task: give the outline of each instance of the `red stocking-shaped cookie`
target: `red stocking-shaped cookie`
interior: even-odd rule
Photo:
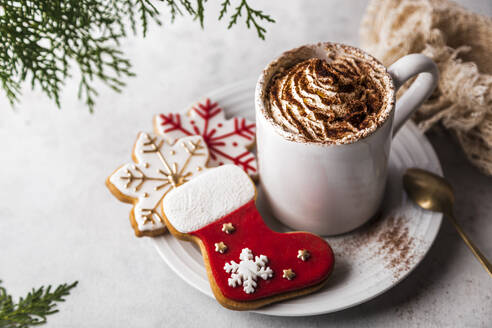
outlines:
[[[172,234],[181,239],[192,241],[199,245],[204,259],[211,287],[218,301],[227,308],[238,310],[254,309],[278,301],[310,293],[322,287],[332,270],[334,263],[333,252],[325,240],[313,234],[304,232],[278,233],[269,229],[263,221],[255,206],[255,186],[246,173],[238,167],[231,165],[225,165],[208,171],[189,182],[169,192],[162,202],[165,223]]]

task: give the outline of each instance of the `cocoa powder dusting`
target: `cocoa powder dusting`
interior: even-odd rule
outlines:
[[[384,267],[392,272],[394,278],[398,279],[402,273],[407,272],[415,261],[416,255],[414,251],[416,246],[416,239],[409,234],[408,221],[405,217],[399,216],[390,216],[385,218],[380,217],[372,220],[367,224],[339,240],[329,241],[336,244],[335,250],[338,256],[355,257],[363,251],[367,253],[369,258],[377,257],[384,262]]]
[[[376,78],[373,67],[367,62],[359,58],[333,54],[330,62],[317,58],[307,59],[274,76],[269,86],[270,115],[275,121],[286,129],[296,133],[307,140],[326,142],[332,139],[338,140],[357,133],[372,126],[376,126],[379,117],[384,108],[384,92],[380,81]]]

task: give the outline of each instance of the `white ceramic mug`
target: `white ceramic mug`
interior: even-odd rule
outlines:
[[[327,43],[320,43],[300,47],[284,53],[278,58],[270,63],[261,74],[256,86],[255,99],[257,130],[257,142],[260,180],[267,200],[275,217],[291,228],[308,231],[324,235],[332,235],[347,232],[360,226],[376,214],[381,204],[387,177],[387,169],[392,138],[414,111],[430,96],[438,82],[438,69],[432,60],[421,54],[411,54],[400,59],[387,69],[378,61],[360,49],[339,44]],[[289,140],[272,125],[272,120],[265,112],[268,100],[267,90],[270,80],[277,72],[305,59],[316,57],[321,58],[326,54],[323,50],[327,45],[348,48],[355,53],[371,61],[375,67],[386,75],[389,86],[386,91],[390,101],[387,118],[376,130],[369,135],[352,143],[340,144],[307,143]],[[415,75],[419,75],[410,87],[395,105],[395,93],[402,84]]]

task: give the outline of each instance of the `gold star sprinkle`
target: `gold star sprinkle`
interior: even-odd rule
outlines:
[[[227,251],[228,248],[222,241],[218,243],[213,244],[215,245],[215,251],[220,253],[223,254]]]
[[[288,279],[286,280],[291,280],[295,278],[296,275],[292,269],[286,269],[284,270],[283,271],[283,278]]]
[[[302,250],[298,250],[298,253],[297,258],[302,260],[303,261],[307,261],[310,257],[310,252],[305,249],[300,249]]]
[[[228,234],[230,234],[234,232],[235,230],[235,228],[232,223],[224,223],[222,227],[222,231]]]

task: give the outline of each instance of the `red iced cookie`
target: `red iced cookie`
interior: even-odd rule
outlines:
[[[223,306],[237,310],[254,309],[274,302],[310,293],[322,287],[332,270],[334,263],[333,253],[327,242],[314,234],[303,232],[280,233],[270,230],[265,224],[256,208],[254,201],[256,192],[253,183],[245,172],[234,165],[226,165],[207,171],[193,180],[171,191],[163,200],[163,212],[167,227],[178,238],[194,241],[200,246],[212,289],[217,299]]]

